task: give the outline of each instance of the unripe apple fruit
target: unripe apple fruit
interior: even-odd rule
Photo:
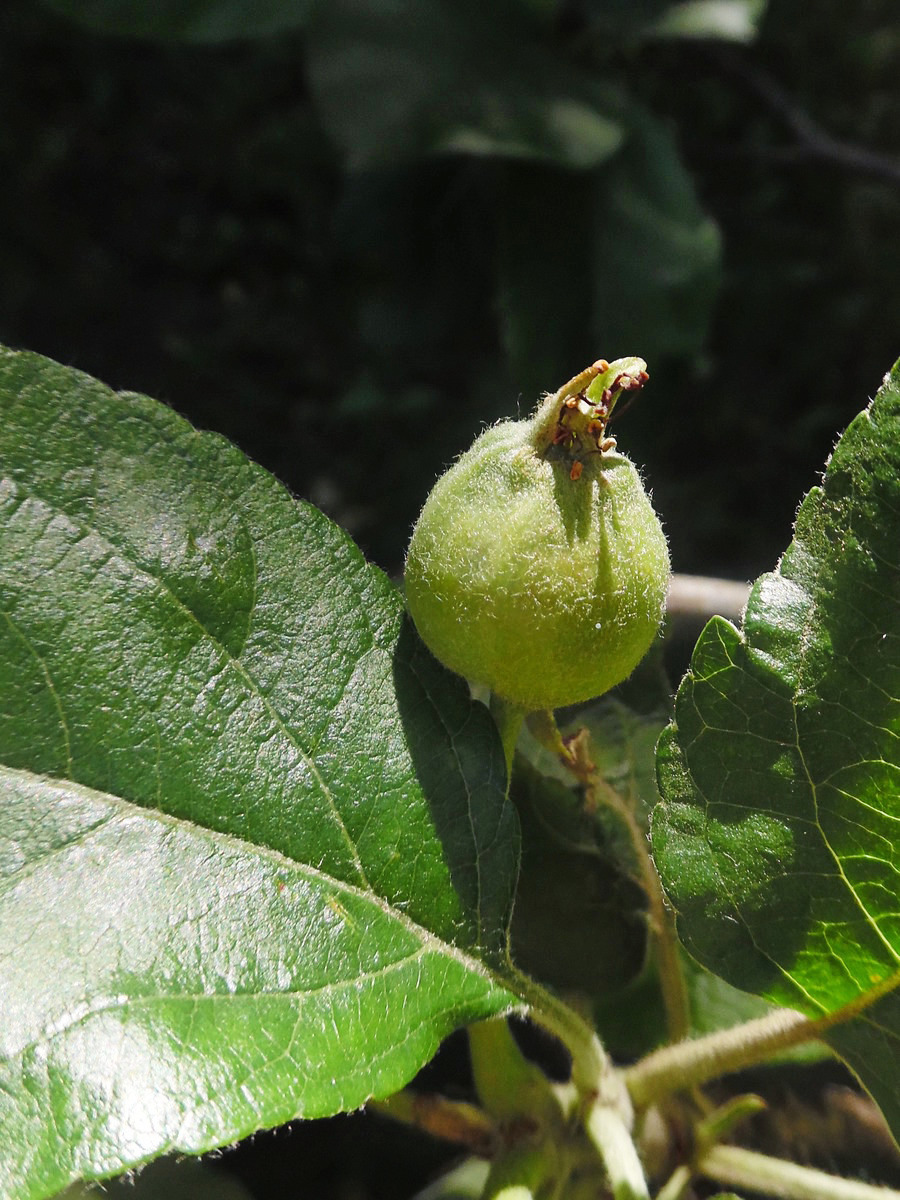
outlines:
[[[471,681],[489,686],[496,695],[526,710],[550,709],[598,696],[626,678],[648,650],[661,623],[669,577],[669,560],[665,537],[635,468],[606,434],[606,423],[619,395],[639,388],[647,379],[644,361],[628,357],[609,364],[601,359],[543,401],[529,420],[503,422],[486,430],[436,483],[415,526],[407,556],[405,580],[408,605],[419,634],[439,660]]]

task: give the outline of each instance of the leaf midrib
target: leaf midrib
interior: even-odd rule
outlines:
[[[108,793],[101,792],[74,781],[65,781],[68,787],[76,789],[87,798],[118,810],[118,815],[93,825],[89,831],[80,831],[71,840],[54,848],[54,852],[62,852],[70,845],[93,835],[119,820],[134,819],[150,822],[208,840],[229,850],[252,855],[279,868],[302,875],[342,894],[372,905],[421,944],[416,956],[432,953],[448,958],[469,973],[473,973],[492,985],[509,991],[513,985],[510,978],[451,943],[443,940],[372,890],[367,890],[333,876],[310,864],[299,862],[268,846],[252,843],[226,832],[211,830],[165,812],[149,809]],[[60,781],[16,768],[2,767],[7,773],[29,782],[48,778],[51,787],[61,787]]]
[[[355,977],[337,980],[308,989],[285,989],[273,990],[262,988],[252,992],[183,992],[163,993],[146,996],[123,996],[90,1007],[67,1020],[51,1022],[49,1030],[42,1031],[41,1035],[18,1046],[8,1055],[0,1054],[0,1064],[9,1063],[41,1045],[68,1034],[72,1030],[96,1017],[106,1014],[182,1002],[224,1004],[255,1002],[267,999],[280,999],[300,1002],[298,1018],[302,1017],[302,1004],[320,996],[348,990],[400,971],[429,953],[425,946],[420,946],[416,951],[374,971],[366,971]]]
[[[286,720],[262,690],[252,675],[210,631],[190,608],[172,589],[164,578],[139,565],[121,545],[94,526],[75,519],[66,508],[46,499],[36,491],[27,491],[24,497],[34,499],[51,513],[63,515],[70,523],[72,528],[84,536],[91,535],[122,557],[136,576],[152,580],[220,653],[227,664],[231,666],[263,706],[289,743],[294,747],[316,781],[331,810],[334,821],[350,852],[356,871],[363,886],[371,886],[359,856],[358,849],[342,818],[333,793],[319,771],[316,760],[299,741],[287,724]],[[41,656],[20,630],[20,634],[41,662]],[[367,653],[377,646],[370,626],[371,642]],[[15,484],[25,491],[21,482]]]

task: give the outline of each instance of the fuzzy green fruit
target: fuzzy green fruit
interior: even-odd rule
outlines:
[[[634,466],[605,435],[606,422],[619,395],[641,386],[647,377],[642,359],[622,359],[610,365],[601,360],[545,399],[529,421],[504,422],[485,431],[435,485],[415,526],[408,552],[405,578],[408,607],[422,639],[446,666],[525,710],[551,709],[601,695],[629,675],[653,642],[662,618],[669,577],[669,559],[664,535]]]

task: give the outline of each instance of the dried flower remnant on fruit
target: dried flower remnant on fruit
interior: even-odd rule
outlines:
[[[411,615],[424,641],[441,661],[470,680],[489,686],[496,694],[526,709],[550,709],[597,696],[625,678],[651,645],[661,621],[669,575],[667,544],[636,469],[606,433],[611,414],[623,394],[635,394],[647,381],[646,365],[640,358],[597,361],[542,400],[529,420],[502,422],[485,431],[436,484],[415,527],[407,556],[406,591]]]
[[[606,430],[617,402],[623,393],[630,393],[626,407],[649,379],[645,364],[639,359],[620,360],[611,366],[606,360],[600,359],[571,380],[555,396],[560,400],[555,425],[550,434],[550,445],[563,448],[580,462],[586,454],[609,453],[617,447],[615,438],[607,435]],[[571,479],[579,479],[581,471],[576,471],[573,464]]]

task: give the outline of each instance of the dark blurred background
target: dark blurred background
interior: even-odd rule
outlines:
[[[200,426],[220,431],[347,527],[373,559],[396,572],[410,527],[434,478],[486,422],[521,411],[594,358],[637,353],[649,359],[652,385],[615,428],[621,445],[643,467],[671,538],[676,569],[749,578],[772,565],[788,541],[797,501],[814,482],[837,433],[865,402],[900,351],[900,36],[895,0],[792,0],[673,3],[666,0],[327,0],[174,0],[150,6],[136,0],[3,0],[0,24],[0,338],[165,400]]]
[[[900,351],[900,26],[895,0],[555,0],[36,0],[4,0],[0,8],[0,340],[76,365],[114,386],[150,392],[205,428],[220,431],[346,527],[374,560],[399,572],[410,527],[435,477],[487,422],[522,411],[595,358],[639,354],[649,360],[652,383],[615,428],[621,447],[642,466],[670,536],[676,570],[748,578],[772,567],[789,540],[797,502],[816,480],[837,433],[866,402]],[[407,1196],[445,1152],[357,1116],[262,1136],[230,1163],[256,1196],[383,1197]],[[452,1086],[457,1057],[435,1067]]]

